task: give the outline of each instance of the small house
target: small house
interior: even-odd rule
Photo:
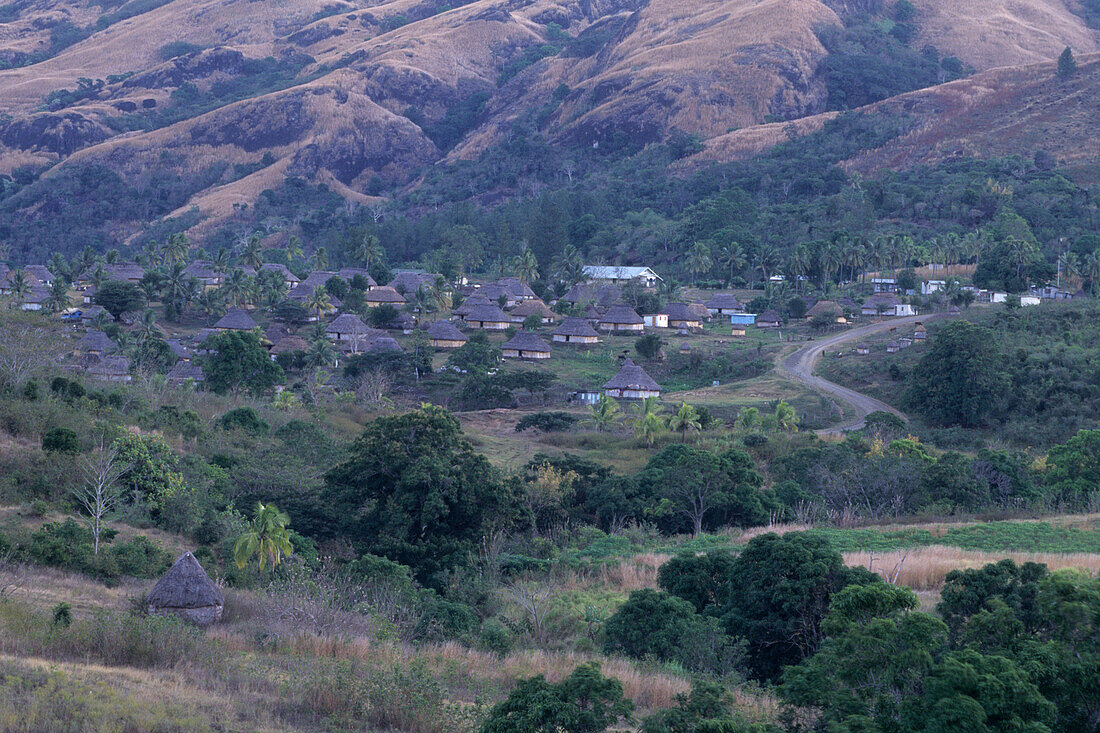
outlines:
[[[864,342],[858,343],[855,350],[858,355],[868,355],[870,352],[870,348],[868,344]]]
[[[901,349],[900,343],[896,340],[891,340],[887,345],[886,349],[887,353],[896,353]]]
[[[926,327],[922,323],[918,323],[914,330],[913,339],[916,341],[922,341],[927,339],[927,331]]]
[[[378,335],[382,332],[372,328],[363,322],[357,315],[350,313],[345,313],[336,317],[325,329],[326,335],[334,341],[345,341],[350,342],[361,341],[369,336]]]
[[[43,309],[50,296],[50,291],[41,286],[33,286],[29,291],[20,304],[20,309],[24,311],[39,311]]]
[[[213,263],[207,260],[194,260],[187,265],[183,270],[184,275],[190,277],[194,277],[204,289],[208,289],[216,287],[222,283],[223,279],[222,273],[215,267]]]
[[[946,286],[946,281],[942,280],[928,280],[921,283],[921,294],[927,296],[944,290]]]
[[[644,330],[644,321],[630,306],[623,303],[618,303],[609,307],[606,312],[599,316],[597,323],[597,329],[613,332],[640,332]]]
[[[525,322],[527,318],[533,315],[539,316],[543,325],[552,323],[556,320],[557,316],[541,299],[535,298],[529,298],[518,304],[509,314],[513,324],[521,324]]]
[[[135,283],[140,283],[144,277],[145,271],[143,267],[134,262],[118,262],[111,264],[104,264],[103,269],[107,276],[107,279]]]
[[[417,327],[417,321],[415,316],[405,311],[400,311],[391,323],[393,327],[401,330],[403,334],[408,335],[414,332]]]
[[[29,275],[33,275],[44,286],[48,287],[52,285],[55,278],[54,274],[44,265],[35,265],[33,264],[24,266],[24,272]]]
[[[538,360],[549,359],[551,354],[551,348],[543,339],[533,332],[521,331],[502,345],[502,357],[507,358],[527,359]]]
[[[621,300],[621,288],[617,284],[609,282],[584,282],[574,284],[560,299],[573,304],[593,303],[601,307],[605,308]]]
[[[451,321],[435,321],[427,325],[426,332],[432,347],[439,349],[455,349],[461,347],[469,340]]]
[[[469,296],[459,305],[455,306],[452,310],[452,315],[457,318],[464,318],[474,307],[482,305],[497,305],[482,293],[474,293]]]
[[[897,287],[897,282],[896,278],[877,277],[870,280],[874,293],[892,293],[896,291]]]
[[[645,314],[642,316],[645,327],[658,328],[669,328],[669,318],[667,313],[657,313],[655,314]]]
[[[528,285],[528,284],[514,277],[505,277],[496,281],[495,285],[499,286],[504,289],[509,300],[519,303],[529,300],[537,298],[537,296]]]
[[[663,311],[668,317],[668,326],[672,328],[693,330],[702,328],[702,324],[697,314],[693,313],[688,304],[673,302],[666,305]]]
[[[742,338],[746,336],[746,327],[741,324],[733,324],[731,327],[731,335],[735,337],[742,337]]]
[[[583,269],[583,275],[589,280],[617,283],[637,282],[645,287],[654,287],[661,278],[649,267],[586,265]]]
[[[475,306],[464,316],[464,321],[469,327],[484,330],[506,330],[511,324],[509,318],[498,306],[489,304]]]
[[[632,360],[626,359],[618,373],[602,387],[606,395],[613,398],[642,400],[651,397],[660,397],[660,387],[641,367],[636,365]]]
[[[167,383],[174,386],[181,386],[185,384],[190,380],[192,384],[202,384],[204,381],[204,373],[200,365],[185,360],[181,360],[175,364],[166,376]]]
[[[340,269],[337,274],[342,279],[350,284],[356,277],[360,277],[366,285],[368,290],[377,287],[377,283],[373,279],[367,269],[363,268],[346,267]]]
[[[278,356],[284,354],[289,354],[297,352],[308,352],[310,348],[309,344],[301,337],[297,335],[287,335],[278,340],[271,349],[269,353],[273,359]]]
[[[586,319],[578,317],[567,317],[552,333],[552,342],[557,343],[564,343],[582,345],[592,345],[597,344],[599,340],[597,332]]]
[[[847,322],[840,305],[834,301],[826,300],[821,300],[816,303],[806,313],[807,318],[812,319],[819,316],[832,318],[833,322],[842,324]]]
[[[90,354],[98,356],[102,356],[106,354],[117,350],[117,346],[105,332],[97,330],[89,330],[78,342],[74,350],[74,354],[78,356]]]
[[[705,302],[705,306],[712,315],[730,315],[744,311],[744,307],[734,295],[729,293],[717,293],[712,298]]]
[[[146,598],[149,613],[159,615],[174,615],[188,622],[201,626],[207,626],[219,620],[223,614],[224,598],[222,592],[210,578],[191,552],[185,552],[159,580]]]
[[[241,309],[236,308],[228,311],[225,316],[218,320],[213,326],[214,330],[227,331],[249,331],[258,327],[257,323],[248,313]]]
[[[399,270],[394,272],[394,277],[386,287],[407,295],[414,293],[419,289],[431,287],[440,275],[436,273],[429,273],[418,270]]]
[[[119,355],[113,355],[104,357],[94,364],[88,367],[86,372],[89,377],[102,381],[125,383],[131,382],[130,367],[130,361],[127,357]]]
[[[702,323],[709,323],[713,317],[710,312],[703,303],[694,302],[687,304],[688,310]]]
[[[897,340],[900,348],[903,349],[910,347],[913,343],[912,339],[908,337],[899,337]]]
[[[778,328],[782,326],[782,318],[776,310],[772,309],[768,309],[757,317],[755,322],[756,328]]]
[[[301,280],[284,265],[276,263],[266,263],[261,265],[260,271],[272,271],[277,272],[282,276],[284,284],[288,290],[293,289],[299,285]]]
[[[757,315],[753,313],[742,313],[731,314],[730,317],[731,325],[751,326],[755,324]]]
[[[363,294],[364,301],[368,307],[376,307],[386,304],[397,308],[403,305],[408,301],[397,290],[389,286],[375,287]]]
[[[388,335],[384,334],[368,340],[364,349],[364,353],[377,353],[384,352],[403,353],[403,350],[395,339]]]

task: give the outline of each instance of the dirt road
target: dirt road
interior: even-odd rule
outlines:
[[[866,416],[872,412],[881,411],[889,412],[905,419],[904,414],[886,403],[814,375],[813,371],[818,360],[826,350],[834,350],[846,343],[860,340],[870,335],[887,331],[891,329],[912,326],[918,322],[927,322],[947,315],[941,313],[926,315],[895,318],[837,333],[809,343],[782,359],[778,366],[779,373],[850,404],[856,414],[855,418],[833,427],[819,431],[819,434],[836,434],[862,428],[865,424]]]

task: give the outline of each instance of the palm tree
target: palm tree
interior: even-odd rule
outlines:
[[[668,423],[671,430],[681,432],[682,436],[682,441],[686,441],[686,435],[689,430],[701,430],[700,416],[697,409],[683,401],[680,407],[675,414],[669,417]]]
[[[225,247],[221,247],[219,250],[212,263],[213,267],[217,272],[224,273],[229,266],[230,258],[230,251]]]
[[[810,264],[810,254],[807,248],[803,245],[799,245],[794,250],[788,259],[787,268],[787,273],[794,282],[796,291],[800,291],[800,283],[802,278],[809,272]]]
[[[659,397],[648,397],[636,406],[637,416],[634,423],[634,432],[636,436],[645,439],[647,447],[651,447],[655,439],[660,433],[663,428],[663,422],[658,414],[659,404]]]
[[[299,259],[304,256],[304,252],[301,241],[296,235],[289,236],[289,240],[285,252],[288,266],[294,259]]]
[[[451,308],[452,302],[452,297],[451,288],[444,277],[441,275],[436,277],[428,290],[428,294],[429,302],[436,311],[442,311]]]
[[[568,288],[584,279],[583,266],[583,260],[577,248],[571,244],[566,244],[561,255],[554,261],[554,276]]]
[[[1097,251],[1093,251],[1086,256],[1082,264],[1081,273],[1089,283],[1090,291],[1095,297],[1100,291],[1100,255]]]
[[[753,407],[743,407],[739,413],[736,422],[738,428],[746,432],[754,432],[760,423],[759,409]]]
[[[9,280],[9,284],[8,289],[15,307],[20,307],[25,301],[30,292],[30,285],[28,281],[26,273],[23,269],[19,269],[13,272]]]
[[[302,403],[298,396],[288,389],[282,389],[275,395],[272,403],[272,407],[277,410],[284,411],[288,411],[297,407]]]
[[[353,254],[354,259],[369,271],[375,263],[383,261],[385,254],[379,239],[376,235],[369,233],[364,234],[359,244],[356,248]]]
[[[165,261],[168,266],[174,263],[182,263],[186,258],[190,244],[185,234],[181,233],[176,233],[169,236],[164,246],[163,252]]]
[[[621,409],[615,400],[603,393],[595,404],[591,407],[591,421],[596,424],[598,431],[602,431],[614,425],[619,421]]]
[[[196,300],[199,310],[207,316],[214,316],[223,314],[223,308],[220,290],[208,290],[199,294]]]
[[[263,251],[261,239],[258,234],[252,234],[242,245],[240,255],[240,262],[258,271],[263,263]]]
[[[220,290],[224,295],[228,303],[238,308],[247,298],[250,290],[249,279],[241,269],[235,269],[226,279]]]
[[[731,241],[718,249],[717,256],[718,262],[728,268],[729,276],[728,281],[731,285],[736,271],[740,271],[745,267],[747,260],[743,250],[739,244]]]
[[[1078,274],[1080,264],[1079,259],[1076,253],[1072,251],[1066,251],[1059,256],[1058,265],[1059,280],[1058,285],[1061,286],[1061,276],[1072,277]]]
[[[323,247],[319,247],[314,252],[312,256],[312,262],[314,270],[324,270],[328,267],[329,261],[327,250]]]
[[[286,292],[286,284],[283,275],[274,270],[260,270],[255,279],[258,292],[258,298],[270,307],[274,307],[284,299]]]
[[[309,366],[317,368],[331,368],[336,366],[337,360],[337,353],[331,341],[326,337],[322,337],[314,340],[311,344],[310,348],[306,355],[306,360]]]
[[[67,281],[60,276],[55,276],[50,292],[45,302],[48,313],[55,314],[66,310],[71,306],[71,302],[68,293],[69,286]]]
[[[787,432],[793,432],[797,430],[799,421],[794,409],[785,401],[781,401],[776,405],[775,414],[775,424],[779,430]]]
[[[830,244],[825,247],[821,253],[821,264],[824,277],[821,287],[825,287],[825,282],[832,281],[832,273],[840,271],[843,261],[843,256],[839,247],[835,244]]]
[[[294,551],[287,529],[290,519],[286,513],[280,512],[275,505],[258,502],[254,519],[249,529],[237,539],[233,549],[234,558],[239,568],[243,568],[255,557],[258,562],[258,574],[262,573],[268,563],[273,569],[280,563],[284,555],[289,555]]]
[[[323,287],[318,287],[312,292],[307,301],[307,307],[309,308],[320,317],[322,317],[334,309],[333,308],[328,292]]]
[[[163,289],[163,296],[165,304],[168,310],[178,314],[182,312],[184,304],[192,299],[192,294],[197,292],[198,284],[197,279],[186,274],[184,265],[180,262],[173,262],[166,273]]]
[[[529,246],[525,246],[522,252],[513,259],[513,270],[517,278],[524,283],[529,283],[539,278],[539,267],[537,259]]]
[[[709,248],[705,243],[697,242],[688,250],[686,266],[692,276],[692,285],[694,286],[697,274],[708,272],[713,266],[713,261],[711,257]]]

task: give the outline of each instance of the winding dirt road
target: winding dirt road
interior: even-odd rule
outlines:
[[[881,401],[814,375],[814,369],[823,352],[852,341],[857,341],[871,335],[944,317],[943,313],[896,318],[844,331],[809,343],[780,360],[778,370],[780,374],[848,403],[856,413],[855,418],[833,427],[818,431],[819,434],[837,434],[863,428],[868,414],[877,411],[885,411],[906,419],[905,415],[893,407]]]

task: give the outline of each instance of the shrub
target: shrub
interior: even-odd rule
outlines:
[[[516,423],[515,431],[520,432],[532,428],[536,429],[542,432],[561,432],[569,429],[578,421],[577,417],[568,413],[559,411],[533,413],[524,416]]]
[[[48,453],[57,453],[76,454],[80,452],[80,442],[76,432],[68,428],[58,427],[46,431],[42,436],[42,449]]]
[[[225,413],[219,420],[220,426],[226,430],[240,430],[250,435],[255,436],[266,434],[270,426],[263,420],[259,416],[255,409],[251,407],[243,407],[233,409]]]
[[[138,536],[128,542],[109,548],[109,552],[116,561],[119,573],[139,578],[156,578],[167,570],[171,562],[171,555],[165,550],[159,547],[145,536]]]

